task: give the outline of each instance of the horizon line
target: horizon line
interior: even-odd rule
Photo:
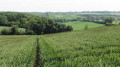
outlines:
[[[36,12],[47,13],[47,12],[50,13],[56,13],[56,12],[60,13],[65,12],[65,13],[70,12],[120,12],[120,11],[115,11],[103,10],[99,11],[95,10],[97,11],[0,11],[1,12],[29,12],[27,13],[32,12],[36,13],[34,12],[38,13]]]

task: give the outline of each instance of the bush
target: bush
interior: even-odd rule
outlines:
[[[106,22],[103,22],[107,25],[105,26],[111,26],[113,21],[115,21],[115,19],[111,17],[108,18],[107,17],[104,21]]]
[[[35,35],[35,32],[31,30],[27,30],[29,31],[26,31],[26,35]]]
[[[13,25],[10,30],[11,30],[11,34],[14,35],[18,34],[19,33],[18,30],[19,27],[17,25]]]
[[[106,23],[105,26],[111,26],[115,24]]]
[[[3,29],[1,32],[2,35],[9,35],[10,33],[11,32],[7,29]]]
[[[26,33],[21,31],[20,31],[16,34],[19,35],[24,35]]]
[[[88,29],[88,24],[87,26],[86,24],[84,29]]]
[[[66,27],[66,31],[72,31],[73,30],[72,26],[67,25],[69,26]]]

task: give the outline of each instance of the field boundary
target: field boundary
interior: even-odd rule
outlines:
[[[35,58],[34,65],[33,67],[44,67],[44,64],[42,60],[40,48],[39,42],[39,38],[37,36],[36,42],[37,46],[36,44],[36,54]]]

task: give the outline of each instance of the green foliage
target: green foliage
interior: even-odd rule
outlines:
[[[52,19],[40,18],[42,19],[40,19],[36,22],[32,22],[28,24],[27,30],[33,30],[37,35],[44,34],[55,33],[68,31],[72,31],[72,27],[71,26],[67,26],[64,24],[55,23]]]
[[[85,29],[84,27],[85,30],[88,29],[88,25],[85,25]]]
[[[4,29],[6,29],[9,33],[11,28],[11,27],[4,26],[0,26],[0,32]],[[24,28],[19,28],[18,30],[19,34],[24,34],[26,29]],[[10,33],[9,34],[10,36]]]
[[[18,28],[20,28],[16,25],[13,25],[10,30],[12,32],[9,32],[13,35],[19,34],[18,33]]]
[[[1,30],[1,34],[4,35],[9,35],[10,33],[10,31],[9,30],[4,28],[5,29]]]
[[[0,26],[8,26],[17,25],[22,28],[25,28],[26,27],[26,23],[30,21],[32,18],[32,20],[38,18],[38,16],[34,16],[34,15],[22,13],[14,12],[0,12]]]
[[[27,30],[26,33],[26,35],[35,35],[35,32],[32,30]]]
[[[25,28],[27,20],[27,18],[22,18],[21,17],[19,26],[21,27],[25,26],[23,27]]]
[[[105,21],[105,24],[110,24],[108,23],[112,24],[112,23],[115,19],[111,17],[110,17],[108,18],[107,18],[103,21]]]
[[[4,15],[0,15],[0,25],[6,25],[8,22],[7,17]]]
[[[72,26],[67,25],[69,26],[66,27],[66,31],[72,31],[73,30]]]
[[[26,32],[21,29],[18,29],[20,28],[16,25],[14,25],[9,28],[3,28],[1,32],[1,34],[6,35],[18,35],[19,34],[20,35],[25,33]]]
[[[46,26],[45,25],[47,22],[47,18],[43,18],[39,19],[36,23],[32,23],[33,25],[31,30],[33,30],[36,34],[40,35],[38,34],[43,34],[43,32]]]
[[[12,26],[11,30],[11,34],[14,35],[19,34],[23,34],[20,32],[18,32],[18,28],[15,26],[12,25],[18,25],[16,26],[23,28],[27,28],[25,29],[29,31],[25,33],[30,33],[30,31],[32,35],[33,34],[31,30],[32,30],[36,33],[34,34],[39,34],[37,35],[42,34],[47,34],[52,33],[63,32],[67,31],[66,28],[71,28],[69,27],[64,26],[66,25],[55,23],[54,20],[42,17],[35,16],[30,14],[21,13],[13,12],[0,12],[0,25],[3,26]]]

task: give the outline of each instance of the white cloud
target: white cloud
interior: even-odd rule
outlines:
[[[120,6],[119,2],[120,2],[119,0],[1,0],[0,3],[0,11],[20,11],[25,12],[23,11],[30,12],[34,12],[32,11],[38,12],[53,11],[101,11],[105,10],[114,11],[120,11],[119,6]]]

